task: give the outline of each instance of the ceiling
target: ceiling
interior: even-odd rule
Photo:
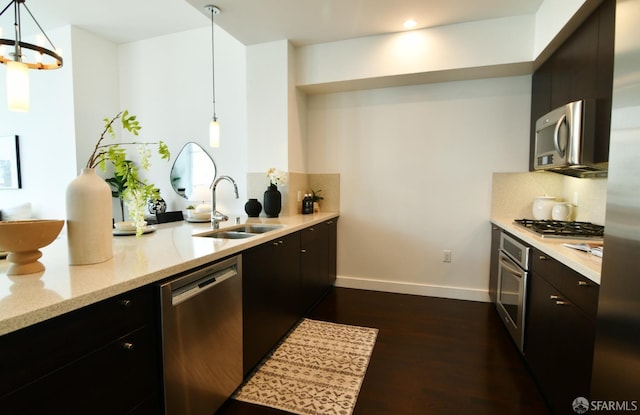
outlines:
[[[25,3],[45,30],[71,24],[87,30],[119,44],[202,27],[210,24],[210,15],[204,6],[212,3],[221,9],[221,14],[215,17],[215,23],[245,45],[288,39],[298,46],[401,31],[403,22],[410,17],[417,21],[417,28],[421,28],[509,16],[535,13],[543,0],[403,0],[397,1],[379,0],[134,0],[27,0]],[[7,26],[6,17],[13,15],[7,11],[0,21],[1,26]],[[3,37],[8,37],[6,28]]]

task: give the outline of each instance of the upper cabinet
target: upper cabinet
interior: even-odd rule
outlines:
[[[532,80],[531,124],[530,131],[531,136],[530,154],[533,154],[535,141],[535,124],[537,119],[548,112],[570,102],[582,99],[595,99],[596,105],[594,163],[608,162],[613,72],[615,18],[615,0],[605,0],[569,38],[534,72]],[[529,168],[533,172],[533,157],[531,157]]]

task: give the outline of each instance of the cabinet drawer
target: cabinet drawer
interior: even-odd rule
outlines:
[[[64,409],[64,414],[107,414],[111,415],[126,414],[152,396],[158,397],[159,380],[154,332],[150,327],[144,327],[112,342],[104,347],[69,364],[35,381],[0,399],[0,406],[5,413],[26,414],[40,414],[49,413],[53,408]]]
[[[588,279],[579,273],[567,267],[563,267],[562,274],[562,285],[561,290],[566,297],[578,307],[587,314],[589,318],[595,319],[597,314],[598,299],[599,293],[599,286]]]
[[[11,358],[0,359],[0,396],[5,394],[74,360],[153,320],[154,312],[153,291],[151,287],[145,287],[97,303],[6,335],[0,338],[0,356],[11,356]]]
[[[532,254],[531,267],[533,272],[544,278],[546,280],[553,286],[559,290],[561,287],[561,276],[564,265],[542,252],[536,249],[532,249]]]

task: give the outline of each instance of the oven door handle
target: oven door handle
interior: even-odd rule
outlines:
[[[501,266],[514,275],[520,278],[524,277],[524,271],[520,269],[516,266],[516,267],[512,266],[512,262],[505,256],[501,252],[500,262]]]

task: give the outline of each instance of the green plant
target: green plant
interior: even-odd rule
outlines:
[[[106,180],[115,190],[112,195],[117,192],[117,197],[126,202],[130,218],[135,224],[138,237],[142,234],[145,225],[144,216],[147,199],[157,200],[160,196],[156,186],[148,183],[140,177],[139,168],[132,161],[127,159],[127,150],[122,146],[131,145],[136,145],[140,159],[140,165],[143,170],[149,170],[151,153],[148,146],[152,144],[158,144],[157,152],[163,159],[170,160],[170,151],[164,142],[125,142],[109,144],[104,144],[105,135],[109,134],[112,138],[116,138],[113,128],[114,122],[119,119],[123,128],[137,137],[141,128],[135,115],[130,115],[126,109],[112,118],[104,118],[105,126],[86,165],[87,168],[99,168],[105,172],[107,161],[113,163],[114,177]]]
[[[104,180],[112,187],[112,197],[119,199],[122,220],[124,220],[124,193],[127,187],[126,184],[126,177],[118,174],[114,173],[114,177],[109,178]],[[128,160],[124,161],[128,163],[132,162]]]
[[[312,195],[311,197],[314,203],[324,199],[324,197],[318,195],[322,190],[320,189],[316,191],[312,190],[311,191]]]

